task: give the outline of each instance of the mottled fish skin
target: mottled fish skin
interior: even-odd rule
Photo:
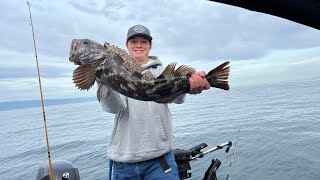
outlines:
[[[126,67],[122,65],[121,59],[115,56],[107,58],[107,62],[104,66],[103,70],[99,71],[99,81],[103,82],[113,89],[126,96],[136,99],[146,101],[155,101],[166,98],[172,97],[176,97],[183,93],[187,93],[190,88],[189,83],[189,79],[190,75],[179,76],[175,75],[168,77],[164,76],[160,76],[156,78],[149,79],[136,72],[132,72],[128,71]]]
[[[176,63],[172,63],[168,65],[161,75],[155,78],[149,71],[142,73],[144,69],[142,67],[135,59],[128,55],[126,51],[114,46],[110,46],[107,42],[103,46],[89,39],[73,39],[71,45],[70,56],[69,60],[80,66],[73,72],[73,80],[77,87],[82,90],[88,90],[94,83],[96,78],[104,85],[128,97],[139,100],[148,101],[154,101],[162,103],[167,103],[173,101],[178,96],[184,93],[189,93],[190,88],[189,81],[190,75],[196,71],[193,68],[183,65],[176,69],[175,70]],[[227,90],[229,90],[228,80],[229,72],[229,62],[226,62],[209,72],[206,76],[211,86]],[[102,97],[99,93],[98,96],[99,102]],[[98,92],[102,92],[99,85]]]

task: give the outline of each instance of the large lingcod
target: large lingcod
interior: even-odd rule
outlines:
[[[161,103],[167,103],[171,102],[181,94],[190,92],[190,88],[189,79],[192,73],[196,73],[194,69],[183,64],[175,70],[176,63],[169,64],[162,73],[162,74],[155,78],[150,71],[143,72],[144,70],[137,60],[132,57],[124,50],[108,43],[102,45],[91,40],[87,39],[72,39],[69,61],[73,62],[79,66],[73,71],[73,81],[80,90],[89,90],[95,82],[96,80],[103,84],[98,86],[97,97],[99,101],[108,94],[108,90],[113,90],[131,98],[144,101],[153,101]],[[209,72],[205,77],[208,81],[211,87],[229,90],[228,80],[230,68],[227,61]]]

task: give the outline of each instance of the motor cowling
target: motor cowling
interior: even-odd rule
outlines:
[[[58,160],[60,161],[53,161],[52,164],[52,168],[54,179],[55,180],[80,180],[80,176],[78,170],[71,162],[63,160]],[[37,173],[36,180],[50,180],[50,172],[48,163],[46,163],[39,168]]]

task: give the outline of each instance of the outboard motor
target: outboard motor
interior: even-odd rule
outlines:
[[[52,162],[52,168],[54,179],[55,180],[80,180],[80,178],[78,170],[72,163],[68,161],[64,161],[60,160],[61,161],[56,161]],[[47,164],[44,165],[43,165],[39,168],[37,173],[36,180],[50,180],[50,179],[49,165]]]

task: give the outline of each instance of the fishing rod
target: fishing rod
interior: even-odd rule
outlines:
[[[240,130],[241,126],[240,125],[237,133],[236,140],[233,150],[230,161],[227,174],[226,179],[227,180],[229,180],[229,178],[231,174],[231,170],[232,164],[235,154],[235,153],[237,146],[238,143]]]
[[[37,52],[36,47],[35,39],[34,34],[34,30],[32,20],[30,5],[28,1],[27,0],[27,4],[29,8],[30,20],[30,25],[32,29],[33,40],[35,56],[36,58],[37,69],[38,75],[38,79],[40,91],[40,95],[42,107],[42,111],[44,124],[46,138],[46,142],[48,155],[49,168],[50,176],[50,180],[54,180],[54,178],[52,168],[50,152],[50,149],[48,137],[48,133],[46,124],[46,120],[44,104],[43,96],[42,91],[41,81],[40,76],[40,72],[39,68]]]

